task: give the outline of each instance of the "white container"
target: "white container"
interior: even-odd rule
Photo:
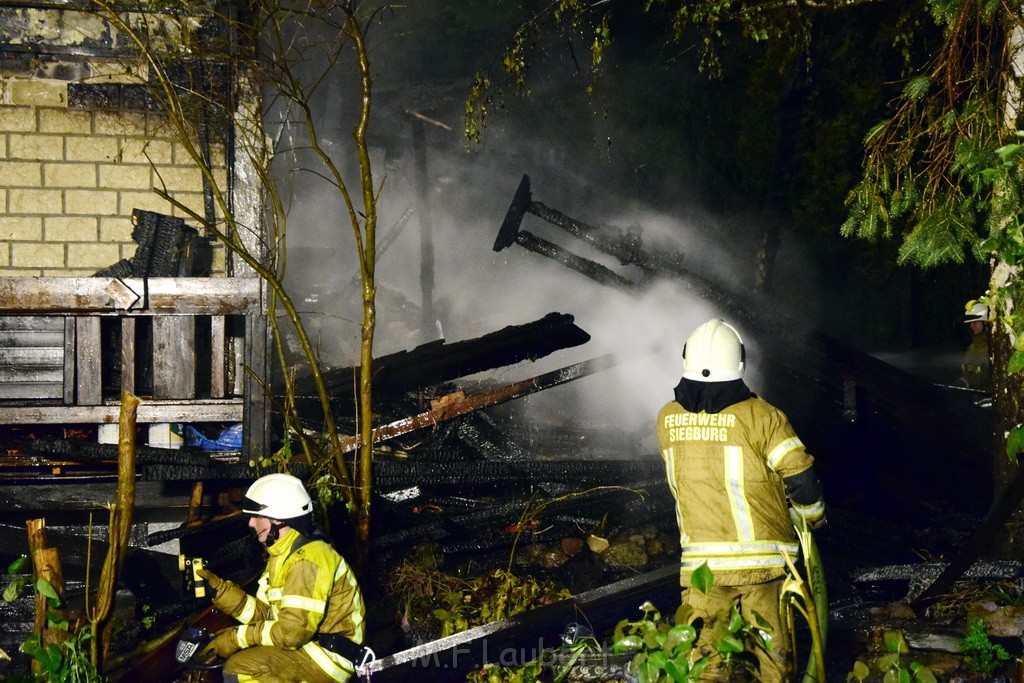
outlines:
[[[100,424],[97,431],[98,443],[105,444],[119,444],[119,425],[115,423],[106,423],[104,424]]]
[[[182,425],[178,423],[157,423],[149,426],[148,437],[148,444],[150,447],[170,449],[180,449],[184,444],[183,432]]]

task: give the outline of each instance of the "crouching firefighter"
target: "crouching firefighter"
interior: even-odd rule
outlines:
[[[254,596],[248,595],[243,589],[203,568],[199,573],[214,592],[213,605],[241,623],[218,632],[202,653],[208,658],[214,654],[225,659],[223,673],[225,683],[257,682],[262,683],[294,682],[323,683],[347,681],[372,662],[373,652],[363,647],[365,606],[355,576],[345,560],[335,551],[313,520],[311,499],[300,480],[288,474],[270,474],[255,481],[246,493],[242,511],[249,516],[248,524],[270,555]]]

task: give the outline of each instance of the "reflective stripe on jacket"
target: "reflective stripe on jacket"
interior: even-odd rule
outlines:
[[[270,556],[254,598],[235,585],[221,592],[213,602],[217,608],[242,622],[237,628],[237,642],[243,648],[261,645],[304,650],[335,680],[346,681],[353,670],[353,663],[340,655],[323,649],[313,641],[317,633],[338,633],[359,644],[363,641],[365,608],[355,576],[345,561],[327,542],[320,540],[309,541],[292,551],[301,535],[293,528],[268,549]]]
[[[706,561],[713,573],[716,585],[758,584],[781,576],[785,570],[784,552],[797,559],[798,545],[792,525],[783,479],[810,469],[814,460],[806,451],[783,413],[760,398],[752,397],[713,414],[688,412],[675,400],[665,405],[659,413],[657,430],[669,485],[675,498],[682,551],[682,585],[689,585],[689,573]],[[800,511],[813,517],[819,509],[820,501]]]

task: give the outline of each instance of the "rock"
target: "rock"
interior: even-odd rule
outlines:
[[[649,559],[643,547],[631,541],[612,544],[600,557],[605,566],[616,568],[627,568],[637,570],[641,570],[647,566]]]
[[[601,537],[591,534],[586,539],[587,544],[591,551],[596,554],[600,554],[606,551],[609,546],[609,541]]]
[[[560,566],[566,562],[569,556],[558,547],[547,544],[532,544],[519,551],[516,556],[516,563],[522,566],[537,566],[547,569],[552,569]]]
[[[569,557],[573,557],[583,550],[585,545],[583,540],[575,537],[571,537],[562,539],[560,546],[563,552]]]

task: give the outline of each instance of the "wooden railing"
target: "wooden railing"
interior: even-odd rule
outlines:
[[[0,277],[0,319],[7,322],[0,331],[0,424],[116,423],[122,389],[143,397],[138,422],[244,422],[247,440],[258,448],[265,438],[266,404],[260,384],[266,373],[266,319],[261,280],[250,278],[76,278]],[[41,342],[35,349],[25,345],[26,332]]]

